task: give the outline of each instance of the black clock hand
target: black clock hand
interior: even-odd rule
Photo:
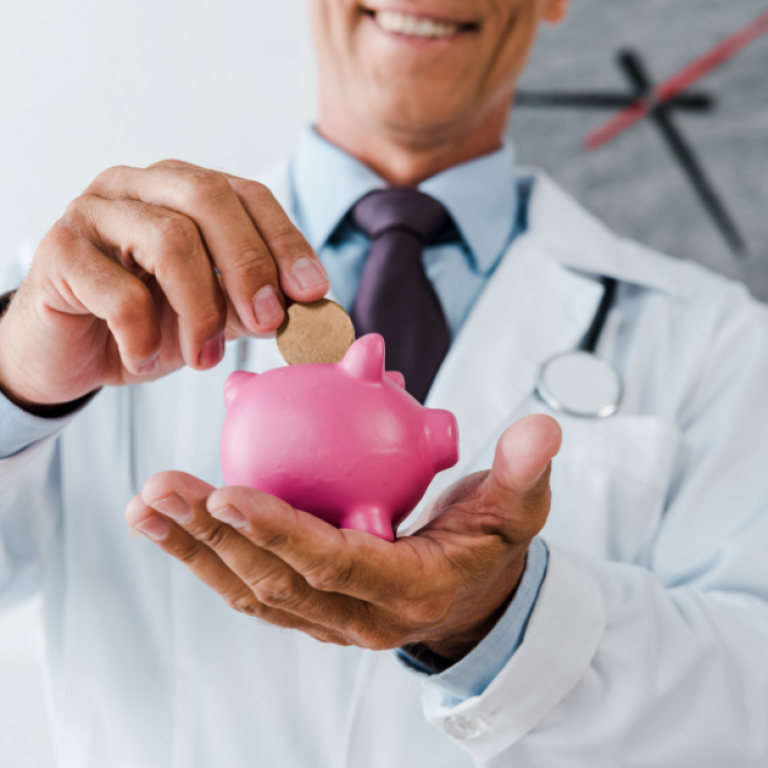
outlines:
[[[707,177],[698,159],[678,128],[666,103],[657,103],[650,112],[650,116],[657,125],[673,153],[692,183],[694,189],[729,245],[733,253],[740,256],[747,253],[746,245],[720,197]],[[645,98],[653,94],[653,84],[639,55],[635,51],[626,50],[619,53],[619,64],[636,90],[638,97]]]
[[[636,96],[622,93],[603,92],[518,91],[515,98],[515,105],[523,107],[564,107],[604,109],[621,109],[633,105],[636,101]],[[673,97],[667,103],[670,108],[693,112],[705,112],[711,110],[715,103],[715,99],[710,94],[698,92],[688,92]]]

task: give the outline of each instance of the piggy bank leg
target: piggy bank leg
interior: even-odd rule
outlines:
[[[351,511],[344,516],[341,522],[340,528],[364,531],[387,541],[394,542],[394,533],[392,527],[392,513],[379,507],[373,506],[361,506]]]

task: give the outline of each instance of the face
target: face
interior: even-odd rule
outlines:
[[[340,110],[371,130],[399,136],[402,142],[429,144],[456,133],[470,130],[503,101],[508,104],[532,46],[541,20],[558,21],[564,16],[568,0],[310,0],[320,73],[321,110]]]

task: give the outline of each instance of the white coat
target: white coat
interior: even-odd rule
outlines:
[[[122,515],[131,492],[128,390],[106,389],[58,435],[0,463],[0,604],[5,608],[38,590],[43,594],[47,658],[57,755],[64,768],[457,768],[464,766],[548,767],[736,768],[768,765],[768,313],[740,287],[689,263],[670,260],[611,234],[543,175],[536,174],[528,232],[513,243],[449,352],[426,404],[452,410],[459,419],[462,458],[456,467],[438,477],[429,495],[466,473],[490,466],[495,442],[506,426],[527,413],[549,411],[532,393],[539,366],[551,355],[574,348],[593,318],[603,290],[594,276],[611,275],[622,281],[598,349],[622,371],[626,396],[617,415],[600,421],[556,415],[564,430],[563,449],[553,465],[553,509],[543,534],[550,549],[549,568],[522,645],[485,692],[458,705],[430,684],[422,698],[422,683],[390,654],[327,646],[240,615],[151,542],[131,535]],[[137,468],[141,481],[162,470],[180,469],[220,485],[218,442],[224,416],[223,383],[236,364],[234,343],[222,364],[206,374],[186,370],[136,390]],[[282,364],[273,342],[250,342],[247,368],[257,371]],[[290,211],[286,168],[273,176],[272,187]]]

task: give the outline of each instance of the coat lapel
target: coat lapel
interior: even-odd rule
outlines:
[[[547,256],[531,235],[523,235],[512,244],[455,341],[438,374],[426,404],[430,407],[448,409],[456,415],[459,425],[461,458],[457,466],[439,476],[439,486],[443,487],[466,473],[480,450],[533,391],[541,364],[556,353],[575,348],[591,322],[602,295],[602,287],[598,282],[566,269]]]

